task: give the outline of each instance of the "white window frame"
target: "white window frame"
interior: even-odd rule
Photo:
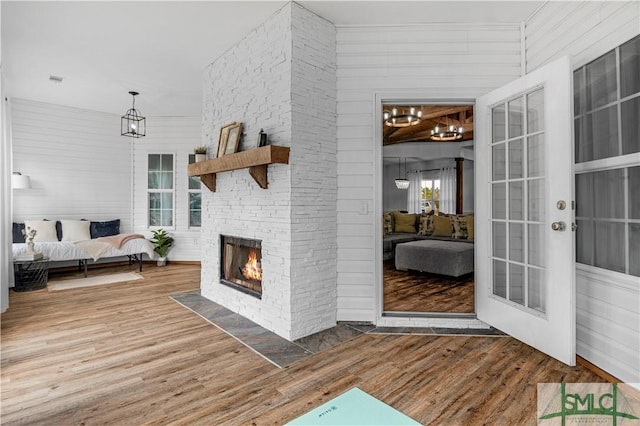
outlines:
[[[625,180],[623,192],[624,196],[624,218],[612,218],[598,219],[586,217],[576,217],[576,222],[583,220],[588,220],[615,223],[624,223],[625,268],[624,272],[605,268],[594,265],[576,262],[582,269],[590,269],[625,275],[626,276],[635,276],[630,274],[630,261],[631,263],[629,225],[633,223],[640,223],[640,219],[630,219],[628,210],[629,200],[629,183],[628,168],[637,167],[640,163],[640,152],[625,154],[582,162],[574,162],[574,176],[596,172],[618,170],[622,169]],[[592,61],[583,64],[574,70],[573,80],[578,72],[582,73],[583,80],[586,85],[586,67],[590,64],[613,51],[615,52],[616,75],[616,99],[608,104],[596,108],[588,113],[612,107],[617,108],[618,145],[622,147],[622,125],[621,106],[623,102],[640,97],[640,92],[622,98],[621,91],[620,51],[622,46],[637,37],[633,38],[600,55]],[[574,125],[578,119],[585,115],[577,107],[574,118]],[[586,98],[581,100],[586,103]],[[577,203],[582,202],[578,198]]]
[[[177,156],[175,152],[148,152],[146,156],[146,177],[145,175],[146,183],[146,219],[147,229],[152,231],[157,229],[176,230],[176,158]],[[153,189],[149,188],[149,155],[172,155],[173,168],[172,177],[172,189]],[[172,226],[152,226],[150,223],[150,208],[149,197],[150,193],[172,193]]]
[[[187,198],[186,202],[187,206],[187,219],[188,229],[194,229],[198,230],[201,228],[202,220],[202,204],[201,204],[200,215],[200,225],[196,226],[191,224],[191,194],[195,193],[199,193],[201,198],[201,203],[202,203],[202,184],[198,177],[197,177],[199,184],[199,189],[193,189],[189,188],[190,179],[187,177]],[[187,160],[188,164],[192,164],[195,160],[195,154],[189,154]]]
[[[422,196],[422,192],[425,188],[424,183],[426,181],[431,182],[432,198],[429,200],[432,204],[432,211],[439,210],[439,206],[436,205],[436,200],[434,197],[435,191],[434,192],[435,185],[435,181],[442,182],[439,173],[438,173],[426,175],[430,177],[422,177],[421,182],[421,203],[423,199]],[[437,189],[441,189],[441,185],[439,185]]]

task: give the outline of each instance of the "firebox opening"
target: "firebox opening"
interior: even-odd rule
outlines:
[[[221,283],[258,298],[260,299],[262,294],[262,272],[261,263],[262,259],[261,248],[261,241],[237,237],[221,235],[221,272],[220,270]]]

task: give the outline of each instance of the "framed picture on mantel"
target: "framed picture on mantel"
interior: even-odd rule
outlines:
[[[225,147],[224,155],[231,154],[235,153],[237,151],[238,147],[242,134],[242,123],[236,123],[228,127],[228,132],[227,139]]]
[[[229,133],[229,129],[237,124],[235,121],[221,127],[220,132],[218,149],[217,153],[217,157],[220,157],[224,155],[226,150],[226,146],[228,139]]]

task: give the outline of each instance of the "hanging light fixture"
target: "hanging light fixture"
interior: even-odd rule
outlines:
[[[135,109],[135,96],[140,93],[131,90],[129,93],[133,98],[132,108],[127,111],[126,114],[121,117],[121,135],[136,138],[144,137],[146,134],[146,119],[139,111]]]
[[[398,164],[399,162],[398,169],[398,177],[399,178],[395,179],[395,184],[398,189],[400,189],[404,190],[408,189],[410,185],[410,181],[406,178],[406,157],[405,160],[405,178],[400,178],[400,157],[398,157]]]
[[[422,115],[422,110],[415,111],[417,110],[413,107],[408,108],[410,109],[400,110],[395,106],[391,111],[383,111],[383,117],[385,125],[391,127],[407,127],[411,126],[416,125],[421,121]]]
[[[463,127],[457,127],[453,125],[446,126],[446,123],[443,127],[438,124],[435,128],[431,130],[430,139],[434,141],[443,142],[458,140],[462,138],[464,130]]]

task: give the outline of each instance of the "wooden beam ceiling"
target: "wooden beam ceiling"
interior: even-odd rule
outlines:
[[[438,126],[444,126],[453,125],[464,128],[463,137],[455,142],[474,140],[473,110],[473,105],[423,105],[421,106],[415,106],[416,110],[422,111],[422,120],[417,125],[399,128],[386,126],[382,123],[383,129],[383,145],[389,145],[408,142],[421,142],[444,143],[430,140],[431,130]],[[382,109],[391,110],[395,105],[384,105]]]

